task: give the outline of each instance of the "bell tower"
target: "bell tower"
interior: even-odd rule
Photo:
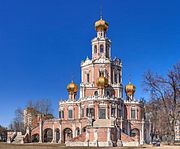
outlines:
[[[106,36],[107,32],[109,26],[107,22],[101,18],[97,21],[95,23],[96,37],[91,40],[92,46],[92,59],[91,59],[87,57],[86,60],[81,62],[81,75],[80,94],[80,98],[97,97],[120,98],[122,97],[122,64],[120,59],[116,58],[112,59],[111,56],[111,40]]]
[[[111,42],[106,36],[106,35],[108,28],[108,23],[104,20],[102,19],[102,15],[100,19],[101,20],[96,21],[95,24],[95,29],[97,33],[96,37],[91,41],[92,43],[92,58],[93,60],[98,59],[102,57],[102,58],[106,58],[110,59],[111,52],[110,47],[111,49]]]

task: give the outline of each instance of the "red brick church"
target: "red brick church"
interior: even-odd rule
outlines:
[[[45,119],[41,114],[37,114],[37,117],[32,118],[29,111],[25,110],[25,123],[27,127],[27,133],[30,137],[30,142],[34,142],[41,143],[45,142],[54,143],[64,143],[68,146],[137,146],[144,143],[150,143],[151,123],[145,119],[144,103],[133,98],[136,89],[134,85],[130,83],[124,88],[122,82],[122,63],[120,59],[111,57],[111,40],[106,35],[109,26],[107,22],[101,18],[101,19],[96,22],[95,21],[96,37],[92,39],[92,58],[86,58],[86,60],[81,62],[81,81],[79,90],[77,85],[72,81],[67,87],[68,95],[68,99],[59,102],[59,118],[55,119]],[[126,97],[123,99],[123,89],[125,89]],[[79,99],[76,99],[78,91],[80,95]],[[33,120],[36,119],[35,123],[32,125]]]

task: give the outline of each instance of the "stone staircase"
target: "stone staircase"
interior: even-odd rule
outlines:
[[[23,136],[21,132],[18,132],[12,143],[19,144],[23,144],[24,142],[24,134]]]
[[[122,132],[121,135],[121,139],[123,146],[139,146],[139,143],[136,139],[136,138],[130,136]]]
[[[78,136],[73,138],[70,140],[66,142],[65,141],[66,146],[74,146],[72,147],[77,146],[87,146],[86,141],[86,133],[84,132]]]
[[[122,132],[121,135],[121,140],[127,142],[131,142],[135,141],[134,138],[133,138],[130,136]]]
[[[86,133],[84,132],[78,136],[71,139],[70,141],[73,142],[84,142],[86,139]]]

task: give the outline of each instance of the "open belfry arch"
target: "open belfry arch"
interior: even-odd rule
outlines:
[[[145,143],[150,143],[151,123],[145,119],[144,106],[143,102],[137,101],[134,97],[136,87],[130,82],[124,88],[122,82],[122,61],[118,58],[111,58],[111,40],[107,37],[107,33],[109,26],[107,22],[101,17],[95,24],[96,36],[91,40],[92,50],[92,58],[87,58],[81,62],[81,82],[79,86],[73,81],[67,85],[68,99],[59,102],[59,119],[52,119],[44,120],[41,115],[38,116],[36,128],[31,127],[31,141],[41,143],[45,142],[58,143],[64,143],[68,146],[136,146]],[[123,99],[123,89],[125,89],[126,97]],[[77,99],[77,95],[79,92],[79,99]]]

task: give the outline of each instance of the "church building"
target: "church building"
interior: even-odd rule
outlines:
[[[29,128],[28,134],[30,137],[30,142],[36,142],[41,143],[45,142],[56,143],[64,143],[68,146],[101,146],[105,147],[112,146],[137,146],[146,143],[150,143],[151,123],[145,119],[144,103],[135,99],[134,96],[136,88],[131,82],[124,87],[123,88],[122,79],[122,61],[118,58],[111,58],[111,40],[107,37],[107,33],[109,26],[107,22],[101,18],[95,23],[96,37],[91,40],[92,50],[92,57],[85,60],[81,62],[81,79],[80,88],[73,81],[67,85],[68,96],[67,99],[59,102],[59,118],[55,119],[43,119],[42,115],[38,114],[34,127],[25,121],[26,126]],[[123,97],[123,91],[125,88],[126,97]],[[79,92],[79,99],[77,99],[77,95]]]

